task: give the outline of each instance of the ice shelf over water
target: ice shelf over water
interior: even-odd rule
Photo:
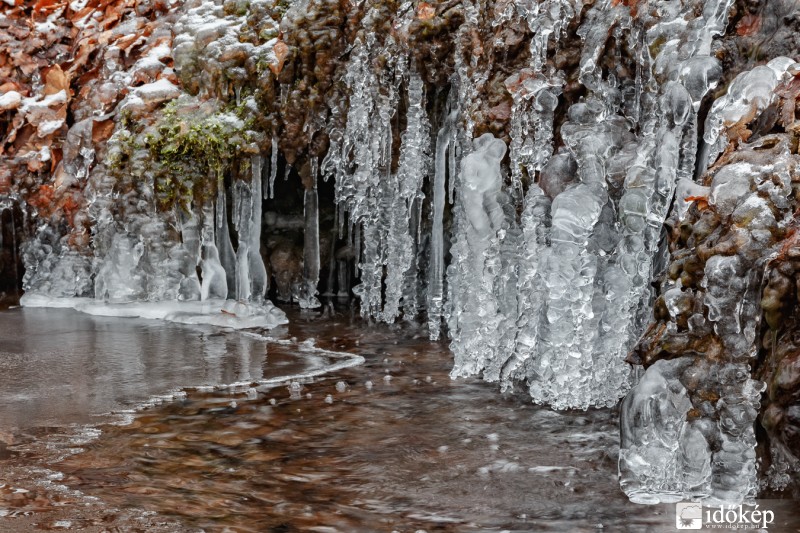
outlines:
[[[22,296],[20,304],[24,307],[33,307],[70,308],[90,315],[114,317],[133,317],[158,320],[186,324],[204,324],[234,329],[257,328],[271,328],[288,323],[285,313],[268,302],[255,305],[230,300],[212,299],[201,301],[171,301],[149,302],[111,303],[91,298],[55,298],[40,294],[29,292]]]

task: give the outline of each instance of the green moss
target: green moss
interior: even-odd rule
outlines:
[[[280,17],[282,17],[286,13],[291,5],[292,0],[277,0],[272,11]]]
[[[661,50],[663,46],[668,40],[663,36],[659,36],[650,44],[649,49],[650,57],[655,58]]]
[[[226,0],[223,5],[223,10],[226,15],[244,16],[248,14],[250,7],[250,2],[247,0]]]
[[[151,175],[158,207],[164,211],[178,207],[189,210],[192,203],[199,205],[216,193],[217,185],[233,162],[239,158],[245,145],[252,144],[257,134],[252,131],[253,120],[244,105],[236,106],[231,105],[215,110],[190,98],[183,98],[166,104],[156,122],[145,125],[131,118],[122,122],[110,141],[107,165],[111,173],[121,181],[133,176]],[[140,168],[143,159],[145,168]]]

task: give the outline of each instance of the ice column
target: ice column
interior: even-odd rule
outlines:
[[[236,252],[235,283],[237,300],[258,302],[263,301],[268,287],[266,269],[260,251],[261,243],[262,201],[261,156],[257,155],[251,157],[250,163],[252,172],[250,183],[243,180],[237,180],[233,185],[234,212],[233,217],[234,226],[238,233],[238,246]]]
[[[308,186],[304,190],[304,244],[303,267],[303,285],[298,296],[299,305],[304,309],[315,308],[321,305],[316,296],[320,269],[319,214],[316,167],[310,171]]]
[[[445,113],[444,122],[437,135],[436,143],[434,181],[433,186],[432,228],[431,233],[430,250],[429,280],[427,294],[427,310],[430,339],[435,340],[439,338],[444,307],[444,229],[443,225],[446,196],[446,183],[448,176],[453,188],[457,178],[454,153],[457,148],[457,131],[458,109],[454,100],[455,95],[451,92]]]
[[[496,353],[500,337],[499,324],[503,317],[498,311],[498,302],[495,295],[496,271],[486,263],[490,249],[497,246],[498,232],[503,231],[505,215],[499,202],[503,181],[500,164],[506,152],[506,144],[491,134],[485,134],[474,141],[474,149],[462,160],[457,200],[454,243],[451,249],[452,262],[448,269],[449,291],[452,314],[448,322],[452,338],[451,348],[454,352],[455,364],[451,373],[453,377],[475,375],[501,354]]]
[[[200,264],[202,280],[201,289],[201,300],[216,299],[227,299],[228,293],[227,275],[221,263],[219,252],[215,241],[214,220],[214,208],[212,202],[208,202],[203,211],[203,221]]]

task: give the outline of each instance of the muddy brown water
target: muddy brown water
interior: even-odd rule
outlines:
[[[523,393],[501,395],[493,384],[448,378],[452,358],[444,343],[430,342],[417,327],[369,325],[342,314],[322,319],[317,314],[290,313],[291,325],[266,333],[283,344],[235,332],[176,326],[156,322],[89,317],[70,310],[14,310],[0,313],[0,388],[4,397],[0,443],[0,531],[79,530],[83,531],[292,532],[674,531],[674,506],[632,505],[617,487],[617,412],[607,409],[560,413],[532,405]],[[364,356],[365,364],[290,383],[257,384],[270,377],[319,371],[334,361],[323,353],[302,349],[311,338],[323,349]],[[146,401],[180,386],[189,387],[170,401]],[[236,388],[213,389],[209,386],[240,381]]]

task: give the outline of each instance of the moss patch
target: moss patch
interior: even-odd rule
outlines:
[[[212,102],[201,102],[191,97],[182,97],[167,104],[155,119],[129,117],[120,121],[118,128],[110,140],[107,165],[121,187],[136,186],[136,182],[150,182],[158,209],[167,210],[179,207],[188,211],[193,202],[197,206],[216,193],[218,184],[232,165],[246,154],[257,153],[262,135],[252,130],[252,114],[247,112],[247,105],[216,107]]]

